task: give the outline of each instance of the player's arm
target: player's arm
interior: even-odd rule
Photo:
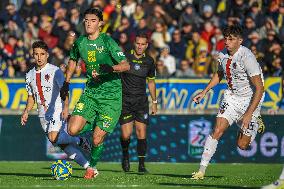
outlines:
[[[21,123],[23,127],[26,123],[28,119],[29,113],[33,108],[35,101],[33,95],[28,95],[27,103],[24,111],[21,117]]]
[[[152,113],[154,116],[157,112],[157,103],[156,92],[156,88],[155,79],[153,78],[148,78],[148,87],[149,91],[152,101]]]
[[[127,61],[125,56],[121,49],[118,45],[111,37],[107,37],[106,40],[106,41],[110,55],[118,64],[112,66],[108,64],[100,64],[100,72],[103,73],[121,72],[124,72],[130,70],[130,65]]]
[[[119,64],[112,66],[112,67],[115,73],[116,72],[124,72],[130,70],[130,65],[126,60],[122,60]]]
[[[72,48],[71,47],[70,54],[70,58],[68,62],[66,73],[66,78],[63,84],[63,85],[60,90],[60,97],[64,102],[69,93],[69,87],[70,81],[75,71],[77,62],[79,60],[80,56],[79,49],[77,41],[75,41]]]
[[[67,119],[69,115],[69,96],[67,96],[64,102],[63,108],[62,115],[63,120],[67,120]]]
[[[250,105],[246,111],[242,118],[242,127],[247,128],[251,121],[253,113],[256,109],[262,98],[264,91],[264,85],[261,76],[262,72],[260,67],[254,55],[249,55],[244,61],[244,65],[247,73],[249,77],[249,79],[251,83],[255,89],[253,95]]]
[[[210,89],[211,89],[215,86],[220,83],[224,75],[223,71],[221,70],[219,70],[215,73],[214,73],[210,81],[204,90],[200,93],[196,95],[193,99],[194,102],[198,104],[204,97]]]

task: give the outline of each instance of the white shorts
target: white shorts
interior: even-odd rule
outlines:
[[[252,97],[243,97],[237,96],[234,94],[229,90],[225,90],[224,95],[224,97],[220,105],[219,110],[217,117],[221,117],[226,119],[229,123],[230,126],[231,125],[235,122],[241,129],[241,118],[248,108],[250,104],[251,100]],[[257,108],[253,113],[253,116],[251,122],[246,130],[242,130],[244,135],[249,136],[251,136],[251,141],[253,141],[257,133],[258,127],[259,127],[258,118],[260,115],[261,106],[264,99],[264,94]]]
[[[47,115],[44,117],[40,117],[40,122],[43,129],[46,134],[52,132],[52,131],[56,131],[58,132],[65,127],[66,123],[62,118],[61,113],[62,112],[54,112],[54,114],[49,116]]]

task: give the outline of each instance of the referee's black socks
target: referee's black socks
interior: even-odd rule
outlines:
[[[144,166],[144,162],[146,154],[147,148],[147,140],[145,139],[138,139],[137,147],[137,151],[139,160],[139,165],[140,165]]]
[[[120,139],[122,150],[123,156],[124,158],[128,158],[129,156],[128,147],[129,149],[130,139],[126,140],[123,140],[122,138]]]

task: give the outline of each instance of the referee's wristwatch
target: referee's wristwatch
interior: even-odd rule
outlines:
[[[158,102],[158,100],[152,100],[153,105],[154,104],[157,104]]]

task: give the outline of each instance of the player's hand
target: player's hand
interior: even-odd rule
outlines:
[[[62,115],[63,120],[65,120],[66,121],[69,115],[69,111],[68,108],[64,108],[61,115]]]
[[[193,98],[193,101],[197,104],[201,103],[200,102],[204,97],[206,93],[202,92],[198,94]]]
[[[60,90],[60,96],[63,101],[65,101],[66,98],[69,93],[69,82],[64,81],[63,85]]]
[[[157,103],[152,103],[152,113],[150,114],[155,115],[156,115],[157,111]]]
[[[252,118],[252,114],[251,113],[247,113],[247,112],[242,116],[241,120],[242,118],[242,127],[243,129],[247,129],[248,127],[251,122]]]
[[[99,75],[97,71],[95,70],[93,70],[92,73],[92,77],[95,79],[97,79]]]
[[[99,66],[101,74],[102,73],[112,73],[114,71],[113,67],[107,64],[100,64]]]
[[[24,111],[24,112],[21,117],[21,125],[23,126],[27,123],[28,117],[29,116],[27,111]]]

